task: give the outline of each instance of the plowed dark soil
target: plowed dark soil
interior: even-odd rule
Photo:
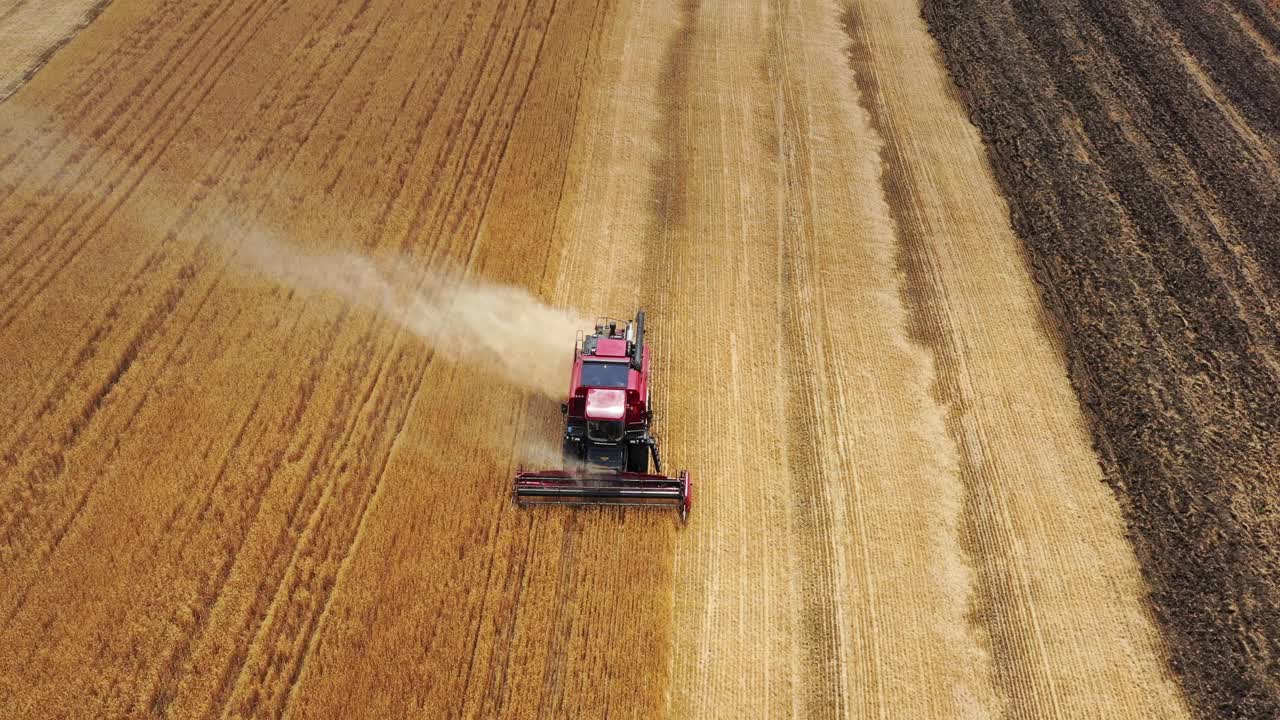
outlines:
[[[1065,330],[1072,379],[1087,410],[1109,481],[1124,501],[1130,530],[1173,661],[1200,713],[1207,717],[1280,718],[1280,324],[1280,9],[1262,0],[1198,3],[1095,0],[927,0],[924,13],[986,142],[1017,231],[1025,241],[1047,304]]]

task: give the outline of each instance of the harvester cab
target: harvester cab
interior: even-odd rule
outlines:
[[[665,505],[679,508],[683,520],[691,506],[691,484],[686,470],[674,478],[663,476],[656,439],[651,433],[652,412],[649,393],[650,353],[644,339],[644,311],[640,311],[631,322],[599,317],[593,333],[576,339],[568,399],[560,406],[566,419],[563,443],[564,469],[539,472],[518,472],[513,491],[517,502],[522,504],[543,503],[637,505]],[[651,458],[655,474],[649,474]]]

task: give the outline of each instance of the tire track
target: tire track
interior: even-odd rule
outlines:
[[[151,276],[163,252],[155,251],[135,274],[130,284],[118,295],[107,317],[125,315],[123,303],[145,285],[142,278]],[[91,351],[100,341],[104,333],[100,325],[88,344],[79,354],[77,364],[70,368],[59,383],[58,388],[48,393],[47,397],[63,396],[77,375],[81,374],[96,352]],[[193,219],[196,206],[193,202],[182,211],[180,223],[165,235],[167,245],[173,245],[176,237],[184,228],[185,224]],[[232,167],[233,157],[225,154],[219,162],[211,161],[213,167],[207,171],[206,177],[217,177],[226,173]],[[284,174],[288,173],[303,144],[295,145],[291,158],[284,164]],[[177,185],[167,186],[163,181],[152,185],[153,191],[158,184],[161,198],[172,191]],[[284,125],[278,124],[272,131],[260,133],[265,138],[275,137],[282,132]],[[30,438],[29,434],[16,440],[13,447],[28,445]],[[36,427],[42,415],[37,415],[27,431]],[[153,211],[141,211],[137,214],[144,219]],[[47,402],[41,414],[53,409]],[[147,227],[146,221],[139,223],[140,227]],[[266,204],[265,200],[260,206],[259,213]],[[197,253],[203,244],[197,246]],[[204,199],[197,195],[197,200]],[[270,142],[264,139],[263,143]]]
[[[76,367],[82,367],[85,362],[93,358],[94,353],[89,351],[97,346],[97,343],[101,340],[104,335],[104,330],[99,326],[91,336],[89,344],[82,349],[77,357],[77,362],[64,376],[63,382],[69,381],[77,371]],[[149,219],[149,213],[156,212],[155,208],[144,207],[142,210],[137,211],[142,219]],[[47,394],[48,397],[62,395],[65,390],[65,384],[62,391],[55,390]],[[212,177],[219,172],[225,172],[225,164],[221,170],[212,171],[207,177]],[[95,192],[91,189],[87,189],[83,192],[87,192],[91,197]],[[67,194],[73,196],[80,194],[72,192]],[[166,236],[168,240],[172,241],[173,236]],[[189,213],[191,208],[189,208],[183,212]],[[93,326],[91,325],[85,325],[86,328]],[[63,136],[60,132],[58,136]],[[101,224],[98,229],[101,229]],[[20,427],[17,423],[14,424]],[[100,321],[98,324],[101,325]]]
[[[116,163],[113,168],[106,168],[103,185],[112,190],[118,185],[126,185],[122,195],[89,232],[77,234],[82,238],[69,253],[62,254],[59,263],[57,250],[70,244],[76,233],[65,233],[68,242],[50,249],[47,242],[34,245],[32,253],[22,259],[6,282],[24,270],[42,254],[46,263],[28,274],[28,282],[19,284],[10,301],[0,304],[0,332],[12,324],[15,313],[43,290],[53,278],[106,223],[114,212],[131,197],[158,157],[167,150],[175,135],[187,122],[232,62],[227,60],[220,72],[215,73],[212,82],[204,83],[210,72],[235,44],[244,28],[251,28],[240,49],[262,29],[263,23],[250,24],[250,20],[263,6],[255,5],[241,16],[244,20],[225,37],[218,36],[224,50],[215,49],[211,62],[204,66],[204,71],[186,86],[188,93],[178,97],[184,85],[179,84],[163,103],[183,102],[199,91],[203,83],[203,90],[182,121],[175,124],[167,141],[163,141],[149,163],[143,161],[156,136],[164,131],[155,129],[156,123],[171,116],[164,114],[155,114],[137,135],[137,140],[117,153],[109,152],[105,149],[115,143],[115,137],[98,126],[88,135],[104,149],[98,155],[98,162],[104,158]],[[50,238],[57,238],[65,228],[80,229],[81,225],[90,223],[101,207],[107,206],[112,193],[108,192],[99,197],[94,192],[78,196],[97,198],[89,203],[81,219],[76,219],[77,208],[73,208],[62,221],[49,232]],[[142,103],[137,103],[135,98],[124,99],[111,112],[108,128],[116,126],[120,118],[128,118],[127,107],[146,106],[170,78],[175,77],[178,69],[186,65],[185,61],[175,63]],[[42,234],[37,231],[44,220],[56,217],[58,206],[78,195],[64,192],[50,212],[28,215],[37,221],[25,234],[38,239]],[[83,173],[92,173],[96,166],[92,163]],[[199,44],[195,43],[189,53],[194,53]],[[135,170],[139,163],[146,165],[140,170]]]

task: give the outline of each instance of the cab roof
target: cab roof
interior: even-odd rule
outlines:
[[[625,339],[613,338],[600,338],[596,343],[594,356],[605,358],[620,358],[627,357],[627,343]]]

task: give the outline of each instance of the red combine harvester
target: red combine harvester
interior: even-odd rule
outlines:
[[[691,506],[691,483],[688,472],[683,470],[674,478],[648,473],[650,456],[656,473],[662,473],[657,444],[649,429],[653,416],[649,401],[650,353],[644,342],[644,311],[639,311],[633,323],[600,318],[593,334],[578,338],[575,345],[569,397],[561,408],[566,420],[564,440],[565,467],[561,470],[517,473],[514,484],[514,499],[521,504],[548,503],[594,505],[663,505],[678,508],[684,521]]]

